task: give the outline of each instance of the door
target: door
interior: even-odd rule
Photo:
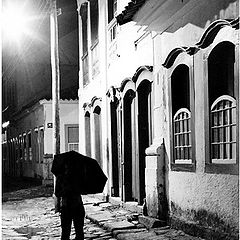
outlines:
[[[145,190],[145,159],[146,155],[145,153],[146,149],[150,146],[151,142],[151,88],[151,84],[149,81],[145,80],[140,83],[140,84],[137,90],[138,100],[138,158],[139,180],[139,196],[138,200],[139,204],[143,204],[143,199],[144,199],[146,195]]]
[[[135,95],[133,91],[134,90],[128,90],[125,95],[123,101],[123,168],[122,166],[123,172],[123,177],[124,197],[124,201],[129,201],[133,200],[133,191],[132,187],[133,187],[132,183],[133,183],[132,169],[133,165],[132,142],[132,111],[131,113],[132,108],[133,98]]]
[[[112,146],[111,144],[112,150],[111,152],[112,156],[112,183],[111,196],[115,197],[119,197],[119,165],[118,146],[118,139],[117,116],[117,103],[115,102],[111,102],[110,105],[111,123],[111,140]]]
[[[90,157],[91,157],[91,131],[90,118],[90,114],[91,113],[87,112],[85,114],[85,147],[86,155]]]

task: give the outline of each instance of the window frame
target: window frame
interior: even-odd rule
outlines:
[[[176,132],[174,126],[176,117],[180,114],[183,113],[190,115],[190,117],[187,119],[190,119],[190,123],[191,125],[191,115],[192,115],[190,110],[186,108],[181,108],[177,110],[177,111],[174,115],[172,121],[173,119],[173,137],[175,140],[175,136],[178,134],[186,134],[190,133],[192,137],[192,126],[190,125],[190,132]],[[177,164],[192,164],[192,157],[189,159],[174,159],[176,165]],[[182,146],[174,143],[176,142],[174,141],[173,140],[174,144],[174,158],[175,156],[175,148],[178,147],[178,148]],[[190,144],[191,154],[192,152],[192,138],[190,141],[191,145]],[[186,119],[180,119],[183,120],[188,120]],[[179,122],[181,121],[179,120],[178,120]],[[186,145],[183,146],[186,147]],[[185,151],[184,154],[185,156]]]
[[[193,56],[190,56],[186,53],[184,52],[179,54],[173,65],[169,68],[168,73],[168,80],[169,108],[169,125],[170,141],[169,139],[170,145],[170,162],[171,170],[174,171],[191,172],[195,172],[196,170],[196,164],[195,143],[195,106],[194,85],[193,64]],[[172,85],[171,78],[174,71],[179,65],[185,65],[188,67],[189,71],[189,80],[190,102],[190,108],[189,110],[191,114],[191,142],[192,150],[191,148],[192,154],[192,162],[190,163],[175,163],[174,154],[174,148],[173,139],[174,135],[173,126],[172,102]]]
[[[98,0],[90,0],[89,3],[90,4],[89,9],[90,27],[90,37],[89,39],[91,48],[93,49],[98,44],[99,38],[99,9]],[[93,13],[95,13],[97,12],[97,16]],[[94,12],[95,10],[96,12]]]
[[[79,52],[80,60],[79,65],[80,63],[80,69],[82,77],[82,84],[83,88],[87,86],[90,82],[89,73],[89,44],[88,42],[90,37],[89,34],[90,33],[89,26],[89,14],[88,7],[89,9],[88,2],[84,2],[81,6],[79,10],[79,41],[81,46],[79,46]]]
[[[211,121],[210,128],[210,136],[212,133],[212,128],[214,127],[212,124],[211,119],[213,108],[215,108],[220,102],[224,101],[228,101],[234,104],[235,105],[231,107],[234,108],[235,108],[236,119],[236,123],[235,125],[236,127],[237,128],[237,121],[236,104],[236,99],[228,95],[223,95],[219,97],[213,102],[213,103],[210,108],[210,123]],[[212,157],[212,147],[210,147],[210,153],[211,163],[216,164],[236,164],[237,159],[214,159]],[[211,146],[213,142],[211,137],[210,145],[211,143]],[[236,135],[236,146],[237,144],[237,133]],[[229,124],[228,124],[223,127],[229,127]],[[221,127],[221,125],[217,125],[216,127]],[[218,140],[217,144],[221,144]],[[224,141],[229,144],[231,143]],[[223,111],[225,110],[224,108]],[[236,129],[236,131],[238,130]],[[237,158],[237,156],[235,157]]]
[[[69,151],[69,144],[78,144],[78,152],[79,150],[79,139],[78,140],[78,142],[69,143],[68,141],[69,133],[69,128],[75,127],[73,128],[78,128],[78,138],[79,138],[79,128],[79,124],[65,124],[65,151]]]
[[[221,174],[225,174],[238,175],[239,173],[239,137],[240,133],[239,122],[239,91],[240,93],[239,86],[239,81],[235,80],[239,78],[238,67],[239,61],[238,56],[239,52],[239,47],[237,42],[235,43],[233,39],[225,38],[226,39],[216,37],[214,42],[207,48],[203,54],[204,70],[204,106],[205,112],[204,110],[205,138],[205,173]],[[210,138],[210,111],[209,102],[208,83],[209,79],[208,78],[208,59],[212,51],[216,46],[223,42],[228,42],[232,43],[235,47],[234,56],[235,56],[234,71],[234,88],[236,95],[236,120],[237,126],[236,135],[237,133],[236,140],[237,144],[236,145],[237,150],[236,151],[236,163],[232,163],[228,164],[224,163],[211,163],[210,143],[211,145]],[[216,98],[214,101],[215,102]]]

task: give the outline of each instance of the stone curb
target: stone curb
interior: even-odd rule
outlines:
[[[119,209],[112,211],[108,209],[111,209],[111,204],[102,202],[94,205],[89,208],[86,208],[86,218],[109,232],[114,239],[121,240],[165,240],[169,239],[184,240],[196,240],[201,238],[194,237],[187,234],[179,230],[173,229],[166,225],[163,221],[153,218],[137,214],[137,221],[136,218],[136,213],[122,209]]]

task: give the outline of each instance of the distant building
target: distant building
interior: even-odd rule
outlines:
[[[50,46],[50,9],[49,1],[38,1],[30,0],[24,5],[30,12],[38,17],[31,24],[31,35],[24,35],[20,42],[12,42],[7,40],[3,32],[2,61],[2,122],[7,124],[3,124],[2,128],[3,140],[3,175],[16,176],[31,177],[43,179],[53,177],[49,169],[52,159],[52,144],[53,138],[51,126],[52,121],[51,116],[52,80]],[[67,133],[65,129],[65,125],[70,124],[78,125],[78,74],[79,68],[78,39],[78,25],[77,18],[76,3],[66,4],[62,2],[59,6],[62,10],[62,14],[58,16],[58,26],[60,74],[60,86],[61,130],[61,151],[65,151],[69,148],[65,147]],[[9,1],[3,1],[3,8],[7,3]],[[71,134],[77,132],[75,128]]]
[[[78,0],[80,69],[79,80],[79,125],[81,146],[79,151],[97,159],[109,177],[105,193],[112,199],[118,199],[124,202],[142,206],[145,197],[149,216],[156,217],[188,232],[209,239],[238,239],[239,223],[239,184],[238,180],[239,168],[239,14],[239,2],[232,0],[194,1],[126,0],[91,1]]]
[[[6,136],[6,140],[3,144],[3,158],[2,167],[4,175],[28,177],[43,180],[43,184],[47,183],[52,179],[52,175],[50,171],[52,159],[53,150],[52,146],[53,142],[52,107],[52,100],[42,100],[24,111],[11,121],[5,132]],[[78,151],[79,146],[78,125],[78,100],[61,100],[59,104],[60,108],[60,151],[63,152],[73,150]]]

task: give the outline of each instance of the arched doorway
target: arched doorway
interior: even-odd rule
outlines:
[[[102,166],[101,151],[101,108],[98,106],[97,105],[94,109],[93,113],[94,129],[94,138],[95,154],[94,156],[95,158],[98,162],[100,166]]]
[[[115,197],[119,197],[119,168],[120,168],[118,152],[118,136],[117,109],[117,102],[116,98],[114,102],[113,100],[110,104],[110,108],[111,126],[111,145],[112,163],[112,183],[111,196]]]
[[[90,157],[91,157],[91,132],[90,117],[90,113],[87,111],[85,114],[85,147],[86,155]]]
[[[137,105],[138,113],[137,117],[138,125],[138,154],[139,186],[139,195],[138,200],[139,204],[142,204],[144,199],[146,195],[145,188],[145,158],[146,156],[145,151],[150,145],[152,141],[151,130],[152,125],[151,122],[151,82],[147,80],[142,80],[137,89]]]
[[[135,95],[134,91],[130,89],[125,94],[123,100],[123,169],[122,167],[123,172],[123,176],[124,182],[123,180],[124,188],[124,201],[129,201],[133,200],[133,188],[132,190],[133,184],[133,170],[132,172],[133,166],[133,148],[132,150],[133,145],[132,138],[133,140],[132,124],[133,126],[132,111],[132,107],[133,99]]]

